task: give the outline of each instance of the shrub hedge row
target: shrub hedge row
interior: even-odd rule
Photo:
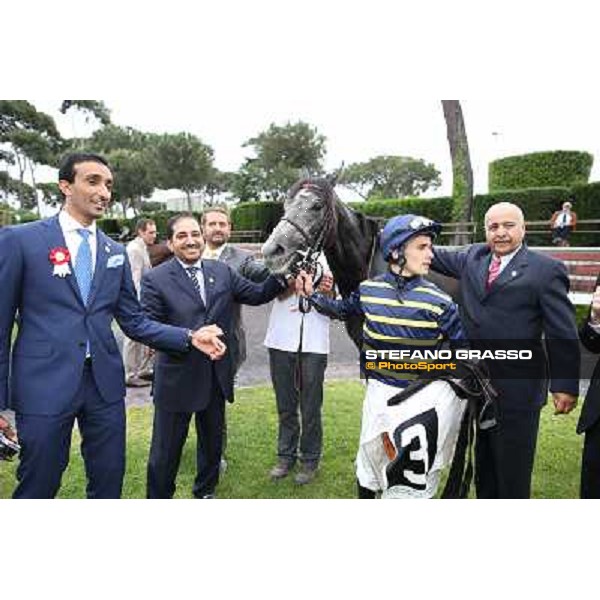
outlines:
[[[588,182],[593,162],[593,156],[587,152],[573,151],[552,151],[548,152],[540,152],[502,158],[489,163],[489,191],[494,192],[509,189],[516,189],[580,185]]]

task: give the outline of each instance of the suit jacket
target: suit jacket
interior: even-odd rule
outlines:
[[[63,277],[55,275],[48,255],[53,248],[67,247],[57,216],[25,225],[0,228],[0,278],[2,289],[0,296],[0,410],[9,405],[18,412],[41,415],[55,415],[70,409],[81,380],[88,341],[90,347],[93,374],[101,396],[108,403],[124,401],[125,393],[124,374],[121,355],[110,327],[115,318],[126,335],[134,340],[163,349],[184,351],[187,347],[187,333],[184,329],[169,327],[150,321],[141,310],[132,280],[129,262],[123,247],[98,230],[96,264],[87,307],[83,302],[72,266],[71,273]],[[10,344],[12,327],[17,313],[18,334],[11,352]]]
[[[268,277],[270,273],[267,267],[262,262],[255,260],[251,252],[228,244],[226,244],[219,257],[220,261],[225,263],[243,277],[254,282],[262,282]],[[234,375],[241,365],[246,359],[247,354],[246,345],[246,338],[244,326],[241,313],[241,305],[234,302],[232,310],[232,328],[231,345],[230,349],[232,360]]]
[[[230,347],[232,336],[232,324],[233,306],[234,302],[257,305],[268,302],[282,291],[283,286],[276,277],[271,276],[261,284],[255,284],[242,277],[223,262],[212,260],[202,260],[206,297],[206,306],[203,302],[188,275],[176,259],[171,259],[150,271],[143,277],[141,300],[144,308],[150,316],[162,322],[194,329],[208,324],[217,324],[225,332],[225,343]],[[193,412],[205,410],[213,395],[213,387],[218,385],[225,399],[233,401],[233,377],[231,356],[229,350],[222,359],[214,362],[201,352],[193,350],[187,355],[159,353],[155,365],[154,402],[165,410],[173,412]]]
[[[581,433],[595,424],[600,416],[600,359],[596,364],[584,403],[577,427],[577,432]],[[589,313],[588,318],[580,330],[580,339],[584,346],[590,351],[596,353],[600,353],[600,334],[596,333],[589,325]],[[600,275],[596,283],[597,288],[600,284]]]
[[[502,406],[514,409],[528,409],[538,407],[545,402],[547,391],[547,376],[551,377],[550,390],[578,394],[580,355],[573,307],[568,297],[569,283],[566,269],[561,262],[530,250],[524,244],[488,291],[486,285],[491,254],[488,244],[475,244],[459,251],[450,251],[435,247],[432,268],[436,271],[459,280],[462,303],[460,309],[463,326],[468,337],[476,347],[481,340],[493,341],[490,346],[501,346],[508,350],[512,342],[523,348],[522,340],[534,353],[534,361],[489,361],[490,370],[495,386],[500,393]],[[545,357],[542,341],[542,333],[546,339]]]

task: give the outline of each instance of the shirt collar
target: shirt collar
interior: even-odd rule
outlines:
[[[91,225],[85,226],[80,223],[74,218],[64,209],[60,211],[58,218],[61,229],[66,233],[75,232],[79,229],[84,228],[91,232],[92,236],[96,236],[97,230],[97,226],[94,220]]]
[[[520,251],[523,246],[523,244],[521,244],[512,252],[510,254],[498,257],[501,261],[501,266],[503,266],[509,263],[516,254]],[[497,256],[493,253],[491,258],[493,261],[493,258]]]
[[[208,245],[206,245],[203,252],[203,256],[204,258],[208,257],[209,253],[211,254],[213,259],[220,259],[221,256],[224,250],[227,245],[227,243],[225,243],[213,250],[209,249]]]
[[[195,267],[199,270],[202,270],[202,264],[201,259],[200,259],[193,264],[188,264],[180,260],[179,258],[175,257],[177,261],[182,267],[185,271],[186,270],[191,267]]]

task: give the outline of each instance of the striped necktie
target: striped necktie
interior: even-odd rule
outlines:
[[[82,228],[76,230],[82,239],[77,252],[74,266],[74,270],[81,295],[85,305],[87,305],[93,276],[92,261],[92,255],[89,237],[92,233],[90,230]]]
[[[486,289],[489,290],[491,286],[500,274],[501,258],[494,256],[491,261],[488,273],[488,277],[487,282]]]
[[[200,277],[202,277],[202,273],[201,269],[195,266],[186,267],[186,271],[187,271],[192,282],[196,290],[206,305],[206,302],[203,283],[201,283],[198,277],[198,272],[200,272]]]

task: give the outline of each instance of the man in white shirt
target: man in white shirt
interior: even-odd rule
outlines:
[[[321,411],[323,400],[323,383],[329,349],[329,318],[313,310],[305,314],[300,311],[293,281],[288,290],[274,300],[264,344],[268,348],[272,381],[276,396],[278,415],[278,464],[269,472],[272,480],[287,477],[299,457],[300,467],[294,481],[300,485],[310,483],[316,475],[322,452],[322,430]],[[319,291],[330,292],[333,286],[333,279],[326,266],[326,272]]]
[[[140,286],[142,277],[151,267],[148,247],[155,243],[157,232],[156,224],[152,219],[142,218],[136,222],[136,238],[127,244],[126,249],[131,266],[132,278],[139,299],[140,293]],[[148,347],[126,337],[124,338],[123,352],[126,375],[126,385],[130,387],[139,387],[148,386],[152,377],[152,354]]]

